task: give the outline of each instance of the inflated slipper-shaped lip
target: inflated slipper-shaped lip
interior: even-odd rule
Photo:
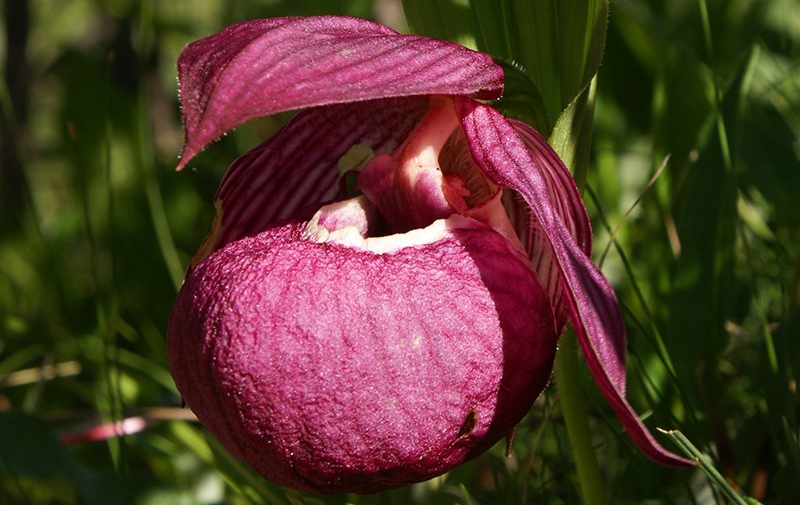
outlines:
[[[432,478],[485,451],[514,428],[547,383],[555,354],[556,334],[550,303],[524,258],[499,233],[472,219],[454,216],[423,229],[380,239],[406,243],[381,253],[359,246],[309,240],[302,224],[287,224],[229,244],[193,267],[178,297],[169,327],[169,351],[172,373],[187,404],[228,449],[273,482],[309,492],[373,492]]]

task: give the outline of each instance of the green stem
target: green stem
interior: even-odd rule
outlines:
[[[597,458],[591,439],[587,413],[587,405],[580,386],[577,347],[577,341],[573,331],[569,330],[561,338],[556,360],[555,371],[560,405],[565,421],[572,452],[575,461],[580,489],[584,505],[606,505],[609,501],[606,493]]]

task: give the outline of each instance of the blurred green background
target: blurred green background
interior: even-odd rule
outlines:
[[[280,117],[253,121],[210,147],[179,174],[173,171],[182,140],[174,61],[184,45],[240,20],[285,15],[346,14],[370,18],[408,32],[399,0],[193,0],[3,0],[0,29],[0,270],[0,504],[465,503],[580,503],[555,385],[542,396],[517,431],[513,458],[504,458],[502,447],[436,480],[375,496],[310,496],[283,490],[255,476],[218,446],[182,407],[166,365],[164,338],[167,318],[186,265],[207,231],[213,216],[212,197],[228,163],[280,126]],[[683,431],[735,488],[766,503],[800,503],[797,372],[800,364],[800,8],[798,0],[613,0],[611,4],[604,59],[598,75],[594,135],[585,198],[595,229],[595,257],[619,293],[629,331],[629,399],[650,425]],[[595,442],[613,503],[728,503],[699,470],[667,470],[645,460],[627,439],[586,371],[581,376],[588,397]],[[454,39],[481,45],[470,2],[452,0],[449,32]],[[514,97],[526,92],[523,79],[509,79],[505,112],[538,122]],[[89,442],[92,428],[123,419],[133,434]],[[552,117],[536,126],[552,127]]]

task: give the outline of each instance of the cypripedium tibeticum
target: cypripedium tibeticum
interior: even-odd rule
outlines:
[[[571,321],[592,374],[632,439],[652,460],[680,466],[689,462],[664,450],[652,437],[625,399],[625,337],[620,311],[611,286],[590,260],[591,230],[578,190],[561,160],[535,130],[479,101],[502,95],[503,71],[488,55],[448,42],[400,33],[360,18],[326,17],[261,19],[236,25],[187,46],[177,63],[186,136],[180,168],[208,143],[248,119],[292,109],[304,109],[277,134],[232,163],[216,194],[217,217],[213,230],[192,262],[172,313],[168,334],[170,367],[185,402],[223,445],[269,480],[302,490],[321,492],[372,492],[431,478],[485,451],[515,427],[550,379],[559,334]]]

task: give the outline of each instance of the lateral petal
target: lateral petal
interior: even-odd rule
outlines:
[[[602,392],[617,415],[630,437],[648,457],[659,463],[676,466],[692,466],[692,462],[670,452],[661,446],[649,432],[625,398],[625,333],[618,302],[611,286],[583,249],[577,243],[551,199],[546,173],[555,171],[551,164],[560,162],[555,154],[534,156],[509,121],[492,108],[467,99],[457,99],[456,104],[475,161],[495,184],[518,191],[530,207],[532,221],[541,232],[537,234],[539,244],[549,251],[552,260],[556,265],[562,294],[588,366]]]
[[[315,108],[303,111],[290,121],[281,131],[235,161],[224,176],[215,198],[222,205],[221,222],[212,248],[204,252],[207,254],[243,237],[257,234],[276,222],[284,220],[308,220],[324,203],[342,198],[338,165],[341,158],[355,145],[359,144],[375,154],[391,152],[401,144],[429,109],[427,96],[401,99],[387,99]]]
[[[484,99],[498,98],[502,92],[503,70],[489,56],[450,42],[412,35],[401,35],[384,26],[361,19],[336,16],[321,16],[306,18],[281,18],[251,21],[233,25],[216,34],[190,44],[185,48],[178,61],[179,85],[186,136],[178,168],[182,168],[206,145],[227,131],[250,119],[292,109],[381,98],[433,94],[461,95]]]
[[[580,248],[587,256],[591,256],[592,238],[591,225],[577,187],[571,174],[543,137],[530,126],[520,121],[509,119],[508,122],[512,125],[527,147],[533,159],[543,159],[541,175],[554,211],[561,219]],[[558,331],[561,332],[569,318],[569,312],[563,296],[558,266],[555,260],[547,237],[532,214],[526,202],[519,195],[506,199],[506,207],[514,222],[518,234],[527,251],[535,270],[539,273],[546,290],[551,294]]]
[[[535,129],[523,122],[513,119],[508,120],[531,152],[533,158],[539,157],[545,160],[541,174],[545,181],[550,199],[557,213],[562,219],[580,248],[587,256],[591,256],[592,242],[592,234],[591,225],[579,191],[569,171],[547,142]]]

